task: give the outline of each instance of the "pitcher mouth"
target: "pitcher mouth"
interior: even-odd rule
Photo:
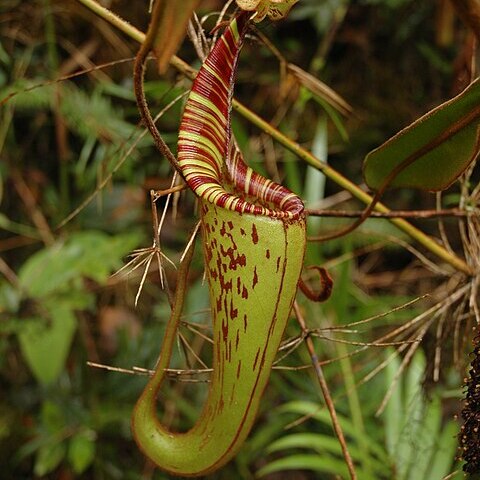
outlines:
[[[234,80],[239,53],[251,14],[243,11],[233,22],[213,48],[194,81],[190,94],[187,100],[179,131],[178,148],[178,166],[183,177],[194,193],[204,201],[229,210],[272,218],[297,219],[303,215],[304,205],[300,198],[286,188],[262,176],[246,165],[231,132],[231,108]]]
[[[284,187],[264,177],[245,166],[245,174],[239,176],[239,169],[237,165],[236,170],[235,181],[230,184],[231,188],[227,187],[229,182],[208,176],[198,175],[186,175],[186,179],[189,186],[202,200],[216,205],[216,206],[241,213],[274,218],[297,219],[303,215],[304,205],[301,199],[295,194]]]
[[[233,137],[226,141],[226,136],[231,134],[226,127],[220,142],[218,129],[210,123],[192,122],[192,116],[188,115],[189,123],[181,126],[178,147],[178,162],[183,176],[191,190],[203,200],[229,210],[256,215],[293,220],[302,217],[304,210],[304,205],[301,199],[287,188],[264,177],[247,166],[240,151]],[[224,159],[219,161],[219,156]],[[200,112],[202,107],[198,106]],[[228,150],[225,144],[229,145]]]

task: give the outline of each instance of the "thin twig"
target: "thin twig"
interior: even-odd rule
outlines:
[[[179,185],[173,186],[165,190],[155,190],[154,192],[155,200],[156,200],[164,196],[183,191],[187,189],[188,187],[184,184]]]
[[[22,200],[32,221],[38,230],[40,236],[45,245],[49,246],[55,242],[55,238],[53,235],[49,225],[43,213],[38,206],[34,195],[20,173],[16,170],[12,170],[11,175],[16,189],[19,196]]]
[[[334,338],[321,334],[313,332],[310,332],[310,336],[330,341],[330,342],[355,346],[378,347],[397,346],[406,344],[411,343],[418,343],[423,339],[419,337],[414,339],[409,341],[401,340],[403,341],[385,342],[374,341],[372,342],[363,342],[350,340],[346,340]]]
[[[76,208],[54,228],[57,230],[61,228],[69,222],[83,210],[98,194],[106,186],[128,158],[148,131],[145,128],[132,143],[127,150],[124,155],[98,186],[94,192],[90,195]],[[176,103],[185,96],[189,92],[183,92],[166,105],[154,118],[155,123],[160,118]]]
[[[205,380],[185,378],[181,377],[188,377],[194,375],[205,374],[209,374],[213,372],[213,369],[209,368],[201,369],[179,369],[167,368],[163,370],[168,376],[179,380],[179,381],[191,383],[209,382],[209,379]],[[87,361],[86,364],[91,367],[109,371],[119,373],[133,375],[142,375],[152,377],[156,371],[153,370],[135,366],[130,369],[126,369],[121,367],[116,367],[103,364],[97,362]]]
[[[143,41],[142,41],[134,63],[134,91],[137,103],[143,122],[148,129],[154,141],[155,145],[160,152],[169,162],[174,169],[182,176],[183,175],[176,158],[164,140],[157,128],[148,106],[144,89],[144,78],[147,58],[154,45],[155,40],[159,26],[159,22],[165,4],[158,2],[153,5],[149,27]]]
[[[419,301],[429,297],[429,294],[425,294],[398,306],[394,307],[387,311],[361,320],[345,324],[343,324],[341,328],[349,328],[371,322],[385,317],[391,314],[405,309],[413,305]],[[332,327],[326,327],[322,328],[322,331],[329,330],[335,330],[340,327],[334,326]]]
[[[191,245],[194,241],[197,234],[199,230],[201,225],[201,221],[198,221],[195,226],[193,231],[181,256],[180,262],[181,260],[182,262]]]
[[[444,222],[443,221],[443,217],[439,216],[437,219],[437,226],[440,236],[442,242],[445,247],[450,253],[455,253],[451,246],[449,241]],[[442,211],[441,204],[442,206],[442,192],[437,192],[435,196],[436,198],[436,211]]]
[[[431,210],[404,210],[384,212],[371,212],[370,217],[375,218],[383,218],[387,219],[398,218],[413,218],[424,219],[442,217],[469,217],[475,215],[479,215],[479,212],[472,210],[467,211],[456,208],[440,210],[433,209]],[[362,211],[331,210],[313,209],[306,209],[306,214],[310,216],[344,218],[354,218],[361,217],[364,212]]]
[[[311,358],[312,364],[324,397],[332,421],[332,425],[340,443],[343,455],[352,480],[356,480],[357,476],[354,465],[347,446],[343,432],[338,419],[333,401],[325,378],[317,357],[312,339],[306,334],[305,342]],[[307,333],[308,332],[306,324],[297,302],[295,301],[294,306],[294,310],[296,318],[303,332]]]
[[[213,345],[213,339],[206,335],[194,326],[192,324],[185,322],[181,322],[182,326],[185,326],[186,329],[192,332],[196,335],[200,337],[208,343]]]
[[[0,273],[9,281],[11,285],[18,289],[22,289],[20,281],[17,275],[16,274],[5,261],[0,256]]]
[[[125,59],[115,60],[76,71],[72,73],[55,78],[55,79],[38,83],[26,88],[17,90],[10,93],[7,96],[0,100],[0,107],[8,102],[18,95],[30,92],[34,90],[59,83],[85,74],[104,69],[111,66],[115,66],[123,63],[132,62],[135,58],[127,58]]]
[[[375,414],[377,417],[381,415],[386,407],[395,389],[400,378],[410,361],[414,354],[417,350],[419,346],[419,343],[412,343],[408,349],[407,352],[393,378],[390,386],[387,392],[384,397],[382,402]],[[418,335],[423,338],[423,337],[434,320],[434,318],[432,318],[422,327]]]
[[[191,354],[194,358],[203,368],[204,369],[208,369],[207,365],[205,363],[199,356],[192,347],[187,340],[183,334],[179,331],[178,333],[178,337],[181,342],[187,351],[185,353],[187,357],[187,352],[190,352]]]

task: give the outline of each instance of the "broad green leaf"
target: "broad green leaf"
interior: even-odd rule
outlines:
[[[423,420],[416,436],[416,445],[414,445],[416,454],[412,456],[412,461],[409,472],[409,480],[425,479],[431,467],[431,462],[433,455],[437,449],[437,443],[439,440],[439,434],[441,423],[442,410],[439,395],[433,397],[431,401],[426,404],[425,411],[423,415]],[[449,458],[453,461],[453,455]]]
[[[402,376],[404,389],[404,406],[403,408],[404,416],[402,420],[400,436],[395,451],[395,457],[397,460],[397,467],[399,474],[399,478],[406,478],[410,467],[414,469],[419,452],[418,451],[421,441],[420,434],[422,425],[424,421],[425,409],[424,393],[422,385],[425,369],[425,358],[421,350],[418,350],[412,359],[406,374]]]
[[[41,413],[41,419],[42,425],[48,433],[53,435],[57,434],[65,427],[66,421],[65,416],[63,412],[59,406],[51,401],[47,400],[42,404]]]
[[[338,441],[333,437],[315,433],[298,433],[284,436],[273,442],[268,447],[266,451],[270,453],[293,448],[305,448],[314,450],[318,452],[323,451],[328,451],[337,454],[341,454],[341,447]]]
[[[136,234],[129,234],[110,236],[98,231],[87,231],[77,233],[64,243],[59,243],[38,252],[30,257],[21,268],[19,274],[20,283],[31,296],[40,297],[57,292],[70,292],[73,280],[79,280],[83,276],[88,277],[100,283],[105,282],[113,270],[121,266],[121,258],[129,252],[137,243],[139,239]]]
[[[76,320],[73,312],[67,303],[58,302],[55,307],[50,309],[50,317],[48,322],[41,318],[33,318],[29,320],[24,320],[26,324],[18,336],[21,351],[24,358],[36,379],[43,384],[50,384],[56,380],[63,369],[76,328]]]
[[[395,458],[395,453],[403,425],[404,414],[402,400],[402,385],[398,380],[385,409],[385,427],[386,445],[388,452],[392,458]],[[387,391],[390,388],[395,380],[396,373],[400,367],[400,361],[396,355],[388,361],[385,370],[385,387]],[[388,349],[386,356],[388,358],[395,353],[392,349]]]
[[[325,408],[320,408],[318,404],[307,401],[292,401],[285,404],[278,408],[278,411],[283,413],[287,412],[310,417],[330,427],[331,427],[331,416]],[[349,419],[337,413],[338,420],[345,435],[350,437],[358,441],[362,441],[363,437],[359,437],[358,431]],[[386,455],[384,450],[378,446],[377,442],[369,442],[368,447],[369,450],[380,459],[386,459]]]
[[[305,177],[304,202],[311,208],[315,208],[320,201],[324,199],[326,176],[319,170],[310,166],[307,166]],[[328,158],[328,128],[326,115],[323,114],[319,117],[312,146],[312,153],[326,162]],[[317,235],[322,221],[321,217],[313,217],[309,219],[308,225],[309,233]]]
[[[5,280],[0,279],[0,314],[3,314],[7,312],[16,312],[19,307],[21,298],[20,297],[20,293],[9,283]],[[0,330],[4,328],[6,320],[5,319],[0,323],[1,325]]]
[[[435,447],[434,455],[429,465],[429,469],[425,478],[425,480],[430,480],[443,479],[451,471],[458,445],[457,434],[458,436],[459,425],[453,421],[449,421],[443,428],[439,437],[436,438],[437,440]],[[459,475],[452,478],[463,478],[463,473]]]
[[[308,401],[296,400],[298,401],[292,401],[280,406],[277,410],[281,413],[294,413],[300,415],[306,415],[318,421],[327,425],[331,425],[331,419],[327,409],[316,403]],[[337,413],[339,421],[345,434],[350,435],[355,435],[355,429],[351,422],[347,418],[342,415]]]
[[[309,470],[321,473],[328,473],[340,475],[344,478],[348,478],[348,471],[346,466],[344,460],[327,457],[327,458],[316,455],[306,454],[297,454],[282,458],[274,461],[261,468],[257,473],[256,476],[261,478],[262,477],[275,472],[281,472],[291,470]]]
[[[289,449],[300,448],[313,450],[322,455],[332,455],[342,456],[342,451],[340,443],[336,437],[315,433],[297,433],[282,437],[271,443],[267,450],[268,453],[276,452]],[[361,461],[363,457],[363,453],[356,445],[348,444],[349,452],[355,462]],[[378,472],[383,472],[385,468],[384,462],[376,461],[370,458],[372,466],[374,466]]]
[[[95,444],[93,432],[82,432],[72,437],[69,443],[68,450],[68,460],[76,474],[82,474],[92,463],[95,456]]]
[[[59,443],[48,444],[41,446],[37,452],[35,461],[34,472],[36,476],[41,477],[53,471],[60,463],[63,459],[65,455],[65,445],[59,442]]]
[[[480,81],[478,79],[459,95],[435,108],[398,133],[381,146],[368,154],[364,162],[364,177],[368,186],[373,189],[379,189],[394,171],[402,165],[409,164],[396,175],[388,186],[395,187],[411,187],[436,191],[445,189],[455,181],[477,157],[479,148],[480,104]]]
[[[81,253],[78,248],[69,243],[65,244],[59,243],[38,252],[30,257],[21,268],[19,274],[20,283],[24,289],[30,296],[37,297],[42,297],[57,291],[64,291],[68,289],[71,281],[79,276],[79,264],[81,257]]]

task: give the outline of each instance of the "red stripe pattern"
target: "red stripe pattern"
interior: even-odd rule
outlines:
[[[178,144],[178,163],[190,188],[201,198],[220,207],[244,213],[281,218],[296,219],[302,214],[304,207],[300,198],[284,187],[258,174],[245,164],[241,153],[231,135],[230,117],[234,78],[239,54],[248,23],[249,13],[243,12],[233,20],[213,48],[198,73],[187,101],[181,123]]]

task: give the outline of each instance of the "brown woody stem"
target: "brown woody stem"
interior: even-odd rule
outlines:
[[[152,13],[150,25],[135,59],[134,68],[134,88],[137,104],[144,123],[150,132],[157,148],[167,159],[174,168],[181,174],[176,158],[167,145],[160,134],[156,126],[147,104],[144,88],[144,77],[147,57],[151,50],[156,36],[159,23],[159,18],[162,13],[164,6],[164,2],[155,2]]]
[[[407,218],[426,219],[442,217],[459,217],[463,218],[478,214],[478,212],[461,210],[462,209],[452,208],[454,209],[435,210],[437,209],[427,210],[400,210],[385,212],[371,212],[369,216],[372,218],[382,218],[386,219],[399,218]],[[334,210],[312,209],[305,209],[306,214],[310,216],[344,218],[354,218],[361,217],[365,211],[361,210]]]

